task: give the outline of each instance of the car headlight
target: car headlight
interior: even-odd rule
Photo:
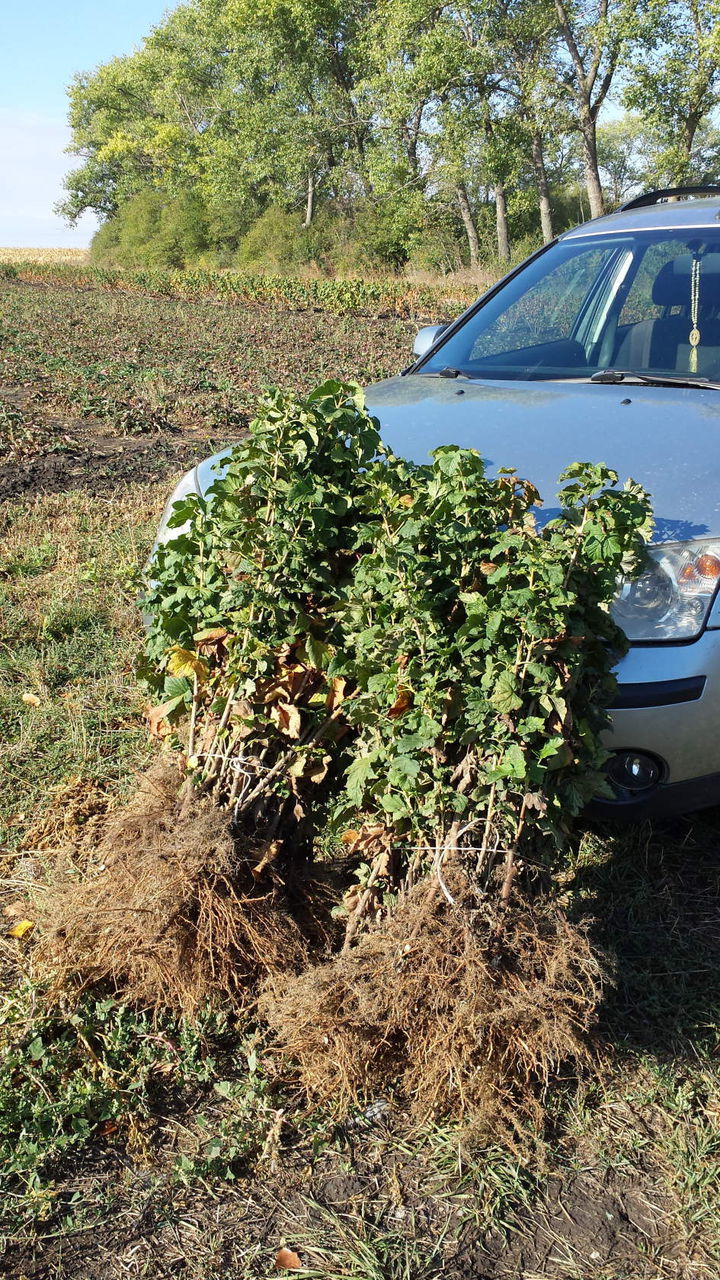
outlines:
[[[694,639],[704,626],[720,581],[720,538],[680,543],[665,543],[648,547],[648,562],[643,572],[635,580],[623,579],[612,607],[613,617],[631,642]]]

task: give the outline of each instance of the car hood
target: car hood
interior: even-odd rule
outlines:
[[[542,514],[546,519],[556,514],[560,472],[573,461],[603,462],[617,471],[622,482],[629,477],[641,483],[651,495],[655,517],[654,542],[720,536],[720,391],[691,388],[665,388],[626,384],[482,382],[407,374],[373,385],[366,390],[367,409],[379,419],[383,439],[399,455],[423,464],[435,448],[450,443],[479,450],[491,475],[503,467],[512,467],[537,487],[543,500]],[[216,477],[215,465],[229,455],[229,449],[199,464],[196,475],[199,492],[205,492]]]
[[[432,449],[452,443],[480,451],[491,475],[510,466],[539,489],[545,519],[556,513],[560,472],[573,461],[603,462],[618,472],[621,482],[630,477],[643,485],[651,495],[655,516],[654,541],[682,540],[720,534],[720,391],[691,388],[667,388],[625,384],[482,382],[408,374],[376,384],[366,390],[367,409],[379,419],[383,439],[397,454],[417,462],[426,462]]]

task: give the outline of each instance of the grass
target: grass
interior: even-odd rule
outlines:
[[[46,1008],[33,969],[31,941],[0,938],[0,1095],[0,1268],[7,1277],[88,1280],[132,1274],[161,1278],[181,1270],[191,1280],[261,1280],[276,1273],[276,1251],[284,1246],[299,1252],[308,1274],[364,1280],[509,1280],[538,1274],[564,1280],[713,1280],[720,1274],[720,1036],[720,816],[711,812],[661,827],[582,833],[567,888],[569,910],[594,917],[597,941],[610,955],[616,978],[603,1011],[597,1075],[580,1086],[558,1078],[547,1095],[548,1127],[533,1155],[486,1144],[451,1125],[410,1126],[386,1092],[389,1109],[342,1119],[308,1107],[255,1028],[207,1016],[194,1028],[124,1008],[107,992]],[[94,831],[152,756],[134,664],[143,640],[136,603],[137,581],[170,482],[140,482],[97,492],[90,477],[61,493],[7,501],[0,511],[0,863],[0,908],[10,905],[60,846],[74,845],[77,875],[92,856]],[[138,332],[143,342],[137,358],[173,381],[186,338],[199,345],[210,308],[182,306],[176,343],[167,320],[172,303],[127,299],[98,327],[98,369],[126,366]],[[15,296],[17,329],[62,339],[64,294],[47,295],[59,309],[44,329],[38,296]],[[70,298],[78,369],[89,358],[91,305]],[[231,325],[219,317],[218,353],[207,358],[239,383],[230,353]],[[31,382],[34,356],[19,346],[4,357],[7,382],[22,363],[23,381]],[[328,331],[321,331],[317,353],[294,360],[293,379],[312,376]],[[337,354],[353,373],[351,335],[339,320]],[[277,321],[251,319],[259,352]],[[370,362],[371,329],[355,348],[356,368]],[[62,371],[43,367],[56,400],[62,402]],[[407,335],[387,329],[388,352]]]
[[[133,674],[134,660],[143,641],[136,603],[139,568],[147,555],[163,498],[156,488],[139,486],[126,491],[121,498],[97,498],[87,491],[41,497],[22,508],[5,503],[0,516],[0,718],[4,727],[4,747],[0,761],[0,843],[14,847],[43,826],[46,809],[57,809],[57,788],[66,788],[74,778],[108,793],[128,785],[128,776],[148,758],[147,736],[140,716],[141,696]]]
[[[308,1207],[314,1230],[312,1237],[297,1241],[306,1269],[324,1280],[342,1280],[347,1277],[357,1280],[441,1280],[445,1266],[443,1230],[433,1241],[424,1241],[419,1223],[410,1222],[410,1231],[386,1226],[379,1226],[361,1219],[354,1221],[310,1200]]]

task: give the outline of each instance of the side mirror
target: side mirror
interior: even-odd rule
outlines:
[[[437,339],[448,328],[448,324],[442,325],[427,326],[420,328],[415,337],[413,345],[413,354],[416,358],[420,358],[426,354]]]

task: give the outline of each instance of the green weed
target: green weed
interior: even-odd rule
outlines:
[[[112,1000],[83,998],[71,1010],[36,1005],[37,990],[25,979],[0,1005],[0,1155],[5,1193],[0,1210],[0,1233],[15,1235],[58,1216],[58,1208],[67,1215],[66,1225],[76,1230],[83,1206],[60,1189],[70,1161],[85,1151],[124,1148],[149,1151],[155,1126],[161,1114],[183,1114],[192,1103],[191,1128],[180,1126],[191,1139],[171,1162],[167,1175],[180,1181],[233,1180],[251,1158],[259,1156],[273,1114],[255,1052],[233,1054],[233,1080],[218,1077],[229,1066],[221,1045],[231,1032],[222,1018],[208,1015],[191,1024],[157,1019]]]
[[[372,1206],[367,1216],[340,1214],[311,1201],[306,1205],[313,1222],[313,1235],[297,1242],[306,1275],[320,1277],[325,1280],[440,1280],[445,1271],[444,1230],[432,1241],[424,1240],[414,1225],[411,1213],[400,1229],[390,1223],[372,1222]]]

